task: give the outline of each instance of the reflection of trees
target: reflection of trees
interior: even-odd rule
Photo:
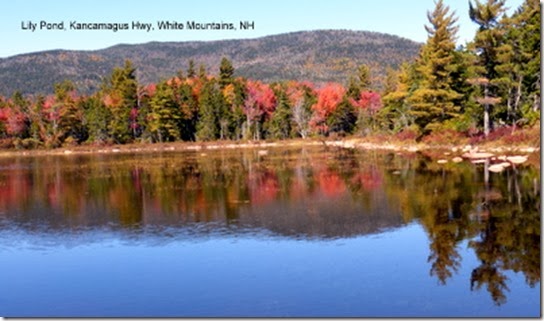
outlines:
[[[490,193],[491,187],[484,183],[484,192],[478,205],[477,203],[475,220],[479,230],[478,238],[469,242],[469,246],[474,249],[477,256],[482,264],[473,271],[471,279],[471,289],[477,290],[485,286],[496,304],[500,305],[506,302],[505,291],[509,291],[506,285],[507,278],[503,272],[507,270],[523,273],[528,284],[533,288],[540,280],[540,191],[534,186],[534,180],[537,176],[535,169],[527,169],[522,173],[515,167],[502,173],[493,175],[489,184],[493,187],[494,194]],[[490,194],[495,196],[490,198]]]
[[[431,264],[430,274],[437,277],[438,281],[443,285],[457,271],[461,263],[461,258],[457,249],[459,243],[472,233],[469,227],[468,213],[474,192],[472,185],[473,175],[471,167],[459,165],[454,167],[449,167],[436,164],[431,161],[405,159],[401,164],[398,159],[391,159],[388,164],[392,169],[387,177],[386,187],[391,198],[399,198],[404,218],[408,221],[414,219],[419,220],[428,233],[430,254],[428,260]]]
[[[429,263],[431,263],[430,274],[436,277],[442,285],[457,271],[461,263],[457,247],[462,240],[470,238],[469,247],[473,248],[481,264],[471,274],[471,289],[477,290],[485,286],[495,303],[500,304],[506,302],[507,280],[504,272],[508,270],[523,272],[529,285],[534,287],[540,280],[540,192],[535,181],[539,176],[535,168],[517,169],[513,167],[500,174],[476,171],[472,165],[460,164],[451,166],[434,164],[428,161],[392,158],[387,164],[390,169],[386,178],[385,188],[390,198],[399,199],[403,214],[406,220],[418,219],[428,232],[430,245]]]
[[[255,150],[210,152],[204,155],[194,153],[146,155],[77,157],[69,161],[60,157],[26,158],[0,162],[4,170],[0,171],[0,215],[23,224],[35,221],[47,222],[53,228],[101,226],[111,223],[126,228],[149,224],[179,225],[194,222],[219,222],[263,228],[285,235],[343,237],[375,232],[411,221],[421,222],[429,238],[430,274],[443,284],[456,273],[462,263],[458,250],[460,242],[467,240],[481,263],[473,272],[470,281],[472,290],[486,288],[495,302],[500,304],[506,301],[506,270],[522,272],[528,284],[534,286],[540,282],[540,201],[539,168],[510,168],[502,173],[483,173],[470,163],[440,165],[415,155],[407,156],[348,150],[315,151],[288,149],[265,153]]]

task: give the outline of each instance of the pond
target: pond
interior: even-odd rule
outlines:
[[[496,174],[470,162],[439,164],[419,154],[401,154],[320,147],[239,150],[43,156],[0,159],[0,301],[0,315],[6,317],[198,317],[537,317],[541,316],[540,269],[540,166],[518,165]]]

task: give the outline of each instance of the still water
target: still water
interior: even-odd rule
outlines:
[[[0,159],[0,316],[88,317],[107,316],[145,317],[150,316],[185,317],[197,316],[251,317],[430,317],[497,316],[536,317],[541,316],[540,251],[540,166],[526,164],[508,168],[504,173],[486,173],[484,166],[467,163],[439,165],[421,155],[403,155],[315,147],[305,148],[230,151],[48,156]]]

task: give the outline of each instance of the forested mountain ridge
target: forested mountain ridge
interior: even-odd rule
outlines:
[[[17,89],[25,94],[53,93],[53,84],[71,79],[80,91],[89,93],[98,90],[103,78],[108,75],[115,66],[122,65],[126,59],[131,60],[137,69],[138,81],[143,84],[152,83],[175,76],[178,70],[186,70],[189,60],[194,60],[196,66],[203,65],[208,68],[207,73],[216,74],[222,57],[227,57],[231,60],[236,71],[234,76],[241,76],[267,82],[286,80],[308,81],[316,83],[335,82],[345,83],[359,65],[364,64],[370,66],[375,83],[379,86],[382,81],[379,75],[384,75],[387,67],[398,68],[401,63],[413,59],[417,54],[421,45],[413,41],[391,35],[373,32],[340,30],[321,30],[317,31],[304,31],[268,36],[262,38],[197,42],[154,42],[132,45],[122,44],[96,51],[55,50],[25,54],[0,59],[0,95],[9,96]]]

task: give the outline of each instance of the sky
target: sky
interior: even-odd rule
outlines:
[[[365,30],[391,34],[424,43],[428,36],[423,26],[427,23],[426,13],[434,8],[433,0],[284,0],[251,1],[247,0],[222,1],[218,0],[151,0],[145,1],[113,0],[25,0],[21,1],[6,1],[2,4],[0,24],[0,58],[26,53],[53,49],[96,50],[122,43],[133,44],[155,41],[199,41],[248,38],[305,30],[332,29]],[[444,1],[459,18],[458,44],[463,44],[472,39],[477,27],[468,17],[468,0],[446,0]],[[69,25],[74,21],[88,23],[128,23],[132,29],[132,22],[151,23],[155,30],[122,30],[115,32],[108,30],[72,30]],[[186,30],[187,21],[206,23],[233,23],[238,30]],[[184,24],[184,30],[158,30],[157,21],[176,21]],[[48,23],[64,23],[65,30],[40,30],[41,21]],[[524,0],[506,0],[511,13],[521,5]],[[254,29],[244,30],[239,29],[240,21],[254,21]],[[30,30],[29,22],[38,24],[35,31]]]

